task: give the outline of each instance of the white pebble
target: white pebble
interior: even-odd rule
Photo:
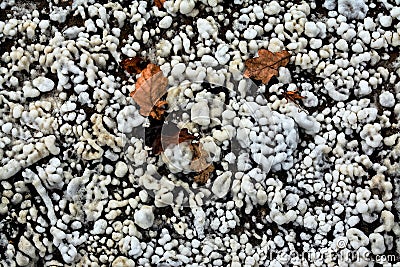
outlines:
[[[167,29],[171,26],[172,22],[172,17],[170,16],[165,16],[159,23],[159,27],[163,29]]]

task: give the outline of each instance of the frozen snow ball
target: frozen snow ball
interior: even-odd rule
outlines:
[[[384,107],[393,107],[395,104],[395,99],[394,95],[390,92],[386,91],[383,91],[379,96],[379,103]]]
[[[369,244],[369,240],[367,236],[360,230],[356,228],[351,228],[347,230],[346,235],[346,236],[350,242],[350,245],[355,249],[365,246]]]
[[[315,37],[319,34],[320,30],[314,22],[306,22],[305,25],[305,34],[309,37]]]
[[[359,82],[359,86],[358,95],[361,96],[367,95],[371,93],[372,91],[371,87],[370,87],[368,82],[364,80],[362,80]]]
[[[154,220],[154,216],[153,211],[151,206],[143,205],[140,210],[136,211],[134,214],[134,222],[140,227],[144,229],[146,229],[150,228],[153,224]]]
[[[179,9],[181,14],[189,14],[194,9],[195,5],[195,4],[194,0],[183,0],[180,4],[180,5]]]
[[[244,38],[248,40],[250,40],[254,39],[257,35],[257,31],[251,28],[247,29],[246,29],[243,35]]]
[[[379,19],[380,24],[384,27],[390,27],[392,23],[392,17],[390,16],[381,16]]]
[[[33,80],[32,84],[40,91],[42,92],[46,92],[51,91],[54,87],[55,86],[54,82],[50,79],[41,76]]]
[[[121,161],[120,161],[118,162],[117,163],[115,169],[115,175],[120,178],[123,177],[124,177],[128,170],[128,167],[126,163]]]
[[[345,41],[347,40],[341,39],[340,40],[336,42],[335,47],[340,50],[343,51],[348,51],[348,43]]]
[[[171,26],[172,22],[172,17],[170,16],[165,16],[159,23],[159,27],[163,29],[167,29]]]

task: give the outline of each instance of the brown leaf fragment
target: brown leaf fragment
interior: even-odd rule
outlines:
[[[295,102],[299,99],[303,99],[306,97],[301,96],[298,92],[298,90],[294,90],[296,91],[289,91],[283,92],[284,97],[288,100],[293,101],[291,102]]]
[[[142,75],[139,78],[136,83],[136,87],[135,91],[131,92],[131,96],[140,107],[140,114],[143,116],[149,116],[154,107],[161,98],[167,91],[166,88],[168,84],[168,80],[163,74],[159,67],[155,65],[150,63],[146,69],[142,71]],[[154,65],[152,66],[149,69],[149,65]]]
[[[152,118],[156,120],[160,120],[163,118],[165,111],[165,105],[169,104],[168,103],[167,101],[163,100],[158,100],[156,104],[154,106],[149,115]]]
[[[215,169],[213,164],[210,164],[208,167],[195,176],[194,177],[194,181],[199,184],[204,184],[209,180],[210,176],[214,170]]]
[[[135,57],[131,58],[127,58],[121,61],[120,65],[121,65],[124,70],[131,74],[133,73],[138,74],[142,72],[146,67],[149,63],[149,62],[139,57]]]
[[[164,3],[166,0],[154,0],[155,7],[156,5],[158,8],[162,8]]]
[[[304,110],[305,111],[298,103],[297,100],[300,100],[305,98],[305,97],[300,95],[297,90],[293,91],[287,91],[282,93],[285,98],[288,102],[291,101],[300,109],[299,111],[300,113],[300,110]]]
[[[245,63],[246,69],[244,73],[244,77],[249,78],[253,78],[257,80],[261,80],[263,84],[267,84],[273,76],[277,76],[279,67],[285,66],[289,63],[290,57],[290,53],[285,50],[278,52],[271,52],[265,49],[260,49],[258,52],[258,57],[250,59],[247,59]]]
[[[207,159],[209,156],[208,152],[205,150],[204,149],[202,144],[200,143],[193,143],[191,147],[194,153],[190,167],[193,171],[195,171],[199,173],[206,169],[206,168],[211,164],[207,162]]]

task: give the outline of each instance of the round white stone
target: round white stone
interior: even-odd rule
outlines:
[[[154,216],[151,205],[150,206],[145,205],[141,207],[141,209],[135,212],[134,217],[135,224],[144,229],[148,229],[149,228],[153,225],[154,220]]]
[[[384,27],[390,27],[392,23],[392,17],[390,16],[381,16],[379,19],[380,24]]]
[[[53,81],[50,79],[41,76],[33,80],[32,84],[40,91],[43,92],[47,92],[53,89],[55,85]]]
[[[391,92],[385,91],[379,95],[379,103],[384,107],[393,107],[395,104],[395,99],[394,95]]]
[[[251,28],[250,29],[246,29],[243,35],[244,38],[250,40],[254,39],[257,35],[257,31]]]
[[[121,177],[125,176],[126,172],[127,174],[128,168],[128,167],[126,163],[121,161],[117,162],[115,170],[115,174],[116,176],[121,178]]]
[[[306,22],[305,25],[305,35],[307,35],[309,37],[315,37],[319,34],[320,30],[314,22]]]
[[[165,16],[159,23],[159,27],[163,29],[166,29],[170,27],[172,23],[172,17],[170,16]]]

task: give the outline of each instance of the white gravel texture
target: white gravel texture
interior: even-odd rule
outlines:
[[[159,7],[152,1],[96,0],[0,0],[0,266],[231,266],[400,266],[400,0],[263,1],[259,0],[168,0]],[[130,95],[140,75],[131,74],[121,68],[121,60],[136,56],[159,66],[168,83],[166,115],[160,122],[141,115],[139,106]],[[290,61],[267,85],[243,76],[246,60],[256,57],[259,48],[275,52],[286,50],[290,53]],[[194,141],[166,144],[160,154],[153,153],[152,148],[160,135],[185,127],[194,137]],[[297,91],[302,98],[294,102],[283,97],[287,91]],[[195,181],[204,170],[210,170],[203,183]],[[194,143],[201,148],[202,158],[195,158]]]

